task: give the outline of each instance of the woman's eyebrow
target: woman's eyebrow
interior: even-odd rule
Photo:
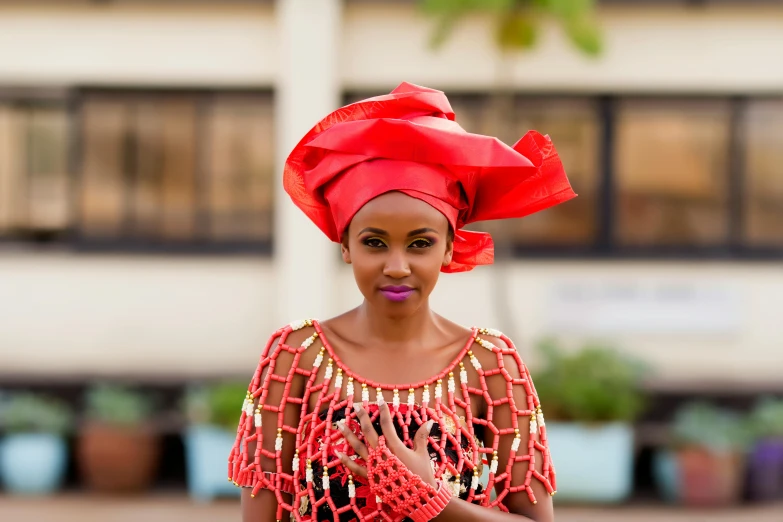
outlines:
[[[430,228],[420,228],[409,232],[407,237],[410,237],[427,233],[433,233],[438,234],[438,231],[434,229]]]
[[[388,232],[382,229],[375,228],[371,227],[368,227],[363,229],[356,235],[360,235],[366,233],[371,233],[379,235],[388,235]]]

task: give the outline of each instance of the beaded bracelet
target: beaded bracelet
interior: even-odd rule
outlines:
[[[439,482],[437,489],[423,481],[420,476],[413,474],[386,446],[385,437],[381,436],[376,447],[369,452],[367,463],[369,485],[372,492],[396,514],[409,517],[416,522],[426,522],[434,518],[442,512],[452,495],[451,491],[444,482]]]

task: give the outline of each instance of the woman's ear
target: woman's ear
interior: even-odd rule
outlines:
[[[447,248],[444,254],[442,265],[445,267],[451,264],[453,257],[454,245],[453,240],[449,240],[447,244]]]
[[[341,254],[343,261],[347,264],[351,264],[351,260],[350,251],[347,244],[347,241],[343,240],[340,247],[341,249]]]

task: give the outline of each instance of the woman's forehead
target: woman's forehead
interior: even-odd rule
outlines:
[[[353,225],[369,226],[379,227],[379,223],[385,223],[386,227],[403,228],[410,226],[416,228],[425,227],[446,229],[448,225],[448,220],[440,211],[423,201],[399,192],[389,192],[372,199],[357,212],[352,221]]]

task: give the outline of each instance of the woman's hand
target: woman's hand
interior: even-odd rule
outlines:
[[[428,451],[428,437],[434,421],[430,420],[420,426],[415,435],[413,449],[409,449],[397,435],[387,403],[379,404],[380,418],[380,423],[387,447],[413,474],[417,475],[425,482],[435,487],[437,486]],[[356,405],[355,409],[365,440],[371,449],[377,446],[379,438],[373,426],[369,415],[361,405]],[[342,421],[337,424],[345,439],[366,463],[368,459],[368,449],[350,429]],[[367,479],[367,468],[358,464],[342,453],[338,453],[341,463],[349,469],[352,473]]]

